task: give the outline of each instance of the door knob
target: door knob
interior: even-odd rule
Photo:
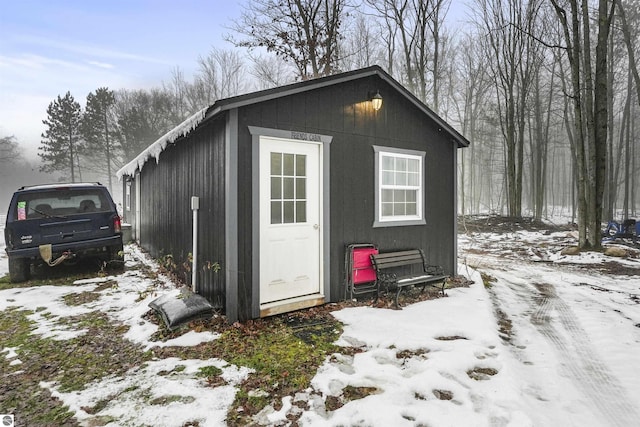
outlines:
[[[313,227],[316,231],[317,230],[320,228],[319,224],[314,224]]]

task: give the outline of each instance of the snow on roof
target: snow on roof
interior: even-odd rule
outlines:
[[[140,171],[148,160],[153,157],[158,164],[161,152],[165,150],[168,144],[172,144],[179,138],[185,136],[199,125],[203,120],[209,107],[205,107],[191,116],[161,137],[144,150],[134,159],[120,169],[117,173],[118,180],[125,176],[134,176],[136,171]]]

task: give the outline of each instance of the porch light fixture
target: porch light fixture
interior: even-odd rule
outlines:
[[[372,95],[370,100],[371,100],[373,108],[375,111],[379,111],[381,108],[383,103],[383,99],[379,91],[376,91],[374,95]]]

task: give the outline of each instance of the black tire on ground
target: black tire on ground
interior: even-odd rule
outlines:
[[[9,271],[10,281],[14,283],[24,282],[28,280],[30,276],[30,263],[28,259],[20,258],[15,258],[9,257]]]

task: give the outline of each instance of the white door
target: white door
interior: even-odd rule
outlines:
[[[322,193],[320,175],[322,158],[319,144],[279,139],[267,137],[260,137],[260,208],[260,303],[264,304],[309,295],[316,295],[321,293],[321,210],[320,197]]]

